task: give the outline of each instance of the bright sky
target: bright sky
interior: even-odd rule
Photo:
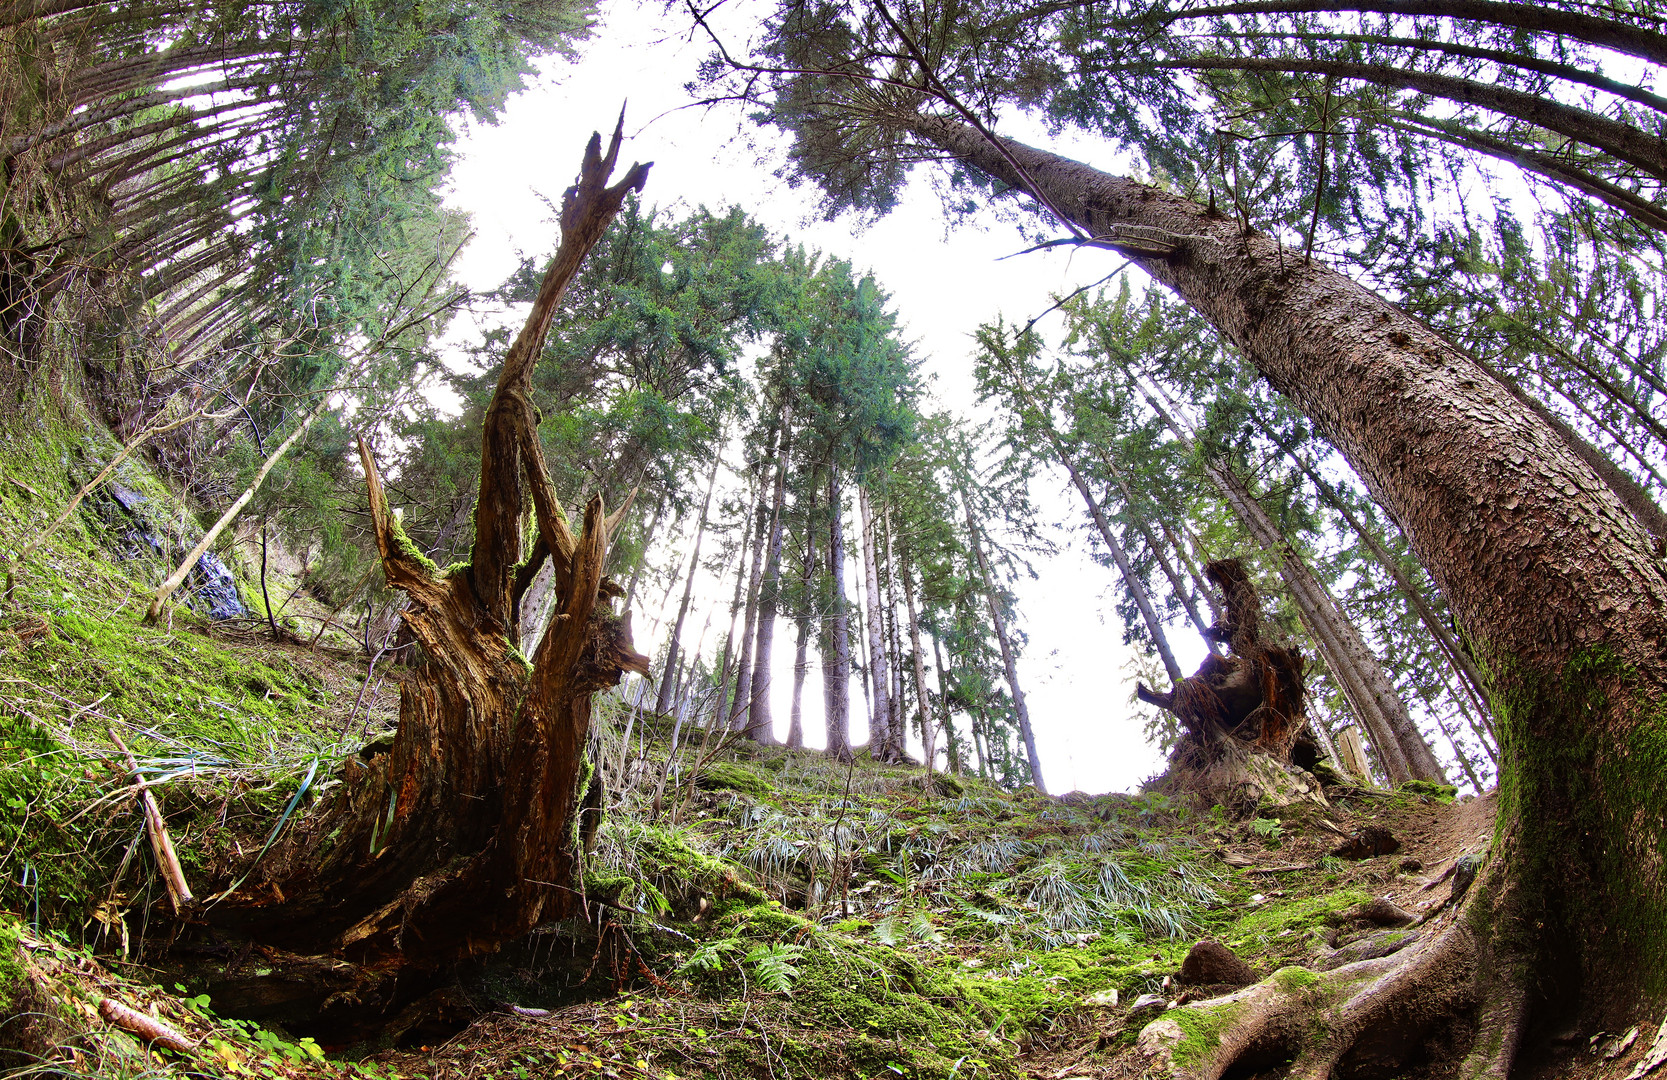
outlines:
[[[1122,261],[1106,251],[1042,252],[1002,261],[1028,244],[1008,225],[948,232],[938,200],[920,184],[894,214],[861,232],[850,223],[815,220],[812,194],[787,188],[748,142],[770,149],[769,138],[732,108],[688,108],[687,85],[708,48],[677,19],[646,5],[618,1],[603,7],[602,24],[576,64],[550,63],[535,87],[512,101],[497,127],[473,126],[465,135],[450,202],[472,214],[478,235],[459,263],[460,279],[475,289],[493,288],[513,270],[520,255],[552,251],[556,230],[539,194],[557,199],[575,175],[585,141],[594,129],[610,130],[623,100],[629,99],[622,161],[653,160],[644,200],[668,207],[739,205],[774,232],[871,270],[886,290],[925,363],[938,403],[960,414],[974,414],[970,334],[998,314],[1026,322],[1062,294],[1104,276]],[[1019,666],[1050,791],[1128,791],[1163,767],[1129,701],[1132,685],[1112,597],[1113,573],[1090,561],[1085,536],[1061,533],[1059,557],[1037,564],[1040,579],[1017,584],[1022,629],[1030,639]],[[724,631],[733,584],[700,580],[683,641],[692,644],[713,605],[721,605],[705,643],[709,657]],[[778,632],[775,713],[784,735],[793,651],[786,626]],[[650,653],[661,644],[665,629],[650,637],[660,590],[644,590],[636,620],[638,649]],[[1036,492],[1058,522],[1074,524],[1083,518],[1061,474],[1051,490]],[[806,732],[821,746],[821,679],[813,670],[805,690]],[[1173,640],[1188,671],[1204,656],[1195,635],[1178,628]],[[863,694],[852,682],[853,740],[865,738]],[[453,339],[474,335],[493,315],[455,321]],[[1052,147],[1093,160],[1094,147],[1049,140]],[[854,566],[846,584],[853,601],[862,587]],[[672,541],[687,558],[687,538]]]

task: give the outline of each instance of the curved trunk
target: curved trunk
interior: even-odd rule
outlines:
[[[1456,929],[1476,950],[1478,1031],[1468,1072],[1503,1076],[1533,1007],[1540,1029],[1624,1027],[1663,1000],[1657,973],[1667,966],[1666,786],[1660,783],[1667,718],[1656,702],[1667,681],[1667,576],[1652,538],[1599,474],[1548,425],[1460,349],[1360,285],[1184,198],[1010,141],[998,150],[958,120],[922,119],[916,131],[955,157],[1014,186],[1033,185],[1099,244],[1122,250],[1206,317],[1336,446],[1396,520],[1460,619],[1485,669],[1501,739],[1500,801],[1494,843]],[[1556,971],[1557,997],[1529,997],[1534,975]],[[1470,7],[1518,9],[1537,18],[1560,17],[1549,9],[1471,1]],[[1445,3],[1440,14],[1466,16]]]

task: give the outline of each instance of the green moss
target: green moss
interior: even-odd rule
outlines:
[[[696,780],[697,786],[705,790],[733,790],[760,798],[765,798],[775,793],[775,788],[749,769],[726,762],[716,762],[707,766]]]
[[[1667,857],[1667,786],[1659,782],[1667,770],[1667,705],[1653,686],[1606,648],[1579,651],[1561,673],[1545,676],[1511,660],[1499,665],[1505,677],[1494,681],[1509,687],[1494,703],[1500,732],[1501,760],[1496,839],[1510,836],[1511,907],[1497,922],[1478,921],[1477,931],[1493,935],[1507,955],[1541,956],[1548,941],[1575,942],[1594,977],[1622,981],[1651,997],[1667,996],[1667,902],[1657,869]],[[1470,908],[1476,920],[1493,919],[1487,904]],[[1490,869],[1484,865],[1477,882],[1483,883]]]
[[[1451,803],[1457,797],[1457,787],[1450,785],[1424,780],[1412,780],[1401,784],[1397,790],[1401,792],[1432,799],[1443,804]]]
[[[1271,980],[1283,991],[1294,993],[1317,985],[1321,980],[1320,976],[1313,972],[1298,966],[1290,966],[1279,969],[1271,976]]]
[[[1238,1020],[1244,1009],[1243,1003],[1234,1002],[1215,1006],[1205,1005],[1173,1010],[1165,1014],[1165,1018],[1175,1022],[1184,1035],[1173,1051],[1174,1064],[1184,1067],[1202,1061],[1219,1047],[1221,1033]]]
[[[405,532],[399,518],[390,511],[385,494],[383,500],[383,512],[388,525],[391,542],[396,551],[421,567],[426,574],[433,579],[440,580],[444,577],[436,563],[421,551]]]
[[[1250,909],[1217,931],[1219,937],[1235,951],[1260,946],[1285,932],[1294,932],[1320,925],[1326,917],[1372,899],[1365,891],[1351,888],[1335,892],[1266,903]]]
[[[25,979],[25,970],[19,956],[21,946],[20,939],[23,923],[8,915],[0,912],[0,1012],[9,1015]]]

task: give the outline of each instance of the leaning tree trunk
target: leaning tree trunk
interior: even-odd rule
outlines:
[[[1336,601],[1234,471],[1225,463],[1205,458],[1201,464],[1225,502],[1256,543],[1278,559],[1279,571],[1302,618],[1352,710],[1368,731],[1390,783],[1399,785],[1413,779],[1445,783],[1445,776],[1388,675]],[[1153,393],[1141,388],[1149,404],[1182,443],[1191,448],[1192,438]]]
[[[1476,1018],[1464,1075],[1504,1077],[1526,1030],[1619,1030],[1658,1018],[1667,961],[1667,786],[1659,782],[1667,757],[1667,714],[1658,703],[1667,683],[1667,569],[1656,555],[1655,539],[1601,475],[1543,418],[1452,343],[1358,284],[1201,204],[1008,140],[991,140],[958,119],[921,117],[914,131],[968,165],[1039,197],[1098,244],[1122,251],[1201,313],[1335,445],[1395,519],[1456,613],[1483,664],[1501,735],[1500,796],[1492,844],[1476,878],[1413,944],[1390,956],[1345,966],[1298,995],[1266,983],[1236,1000],[1237,1014],[1204,1052],[1177,1063],[1172,1052],[1186,1030],[1175,1020],[1147,1032],[1146,1050],[1177,1074],[1218,1078],[1243,1054],[1292,1032],[1293,1075],[1324,1076],[1356,1048],[1412,1051],[1418,1024],[1461,1013]]]
[[[641,189],[648,166],[634,166],[613,186],[606,185],[622,140],[617,127],[605,157],[593,136],[578,181],[566,194],[561,217],[562,239],[524,327],[510,349],[483,421],[481,475],[472,563],[443,577],[410,543],[390,509],[373,456],[360,440],[375,533],[388,583],[411,598],[403,617],[427,657],[402,688],[399,726],[390,751],[349,761],[333,794],[257,867],[249,882],[220,897],[208,916],[269,944],[339,958],[354,975],[345,1009],[374,1014],[423,983],[422,973],[443,971],[575,909],[575,811],[585,788],[582,766],[594,692],[617,684],[625,671],[646,672],[648,660],[632,649],[628,619],[609,610],[621,590],[601,573],[609,541],[624,509],[608,518],[599,495],[589,500],[578,535],[571,532],[549,480],[530,396],[534,364],[562,293],[617,212],[627,192]],[[515,649],[522,595],[546,559],[554,565],[557,614],[529,663]],[[522,508],[531,497],[538,531],[531,558],[523,561]]]
[[[1032,782],[1037,791],[1047,793],[1025,696],[1018,682],[1016,660],[1005,618],[1002,613],[991,572],[980,541],[978,527],[973,517],[969,502],[966,512],[966,521],[972,550],[984,589],[983,590],[997,638],[1005,674],[1012,697],[1020,735],[1026,751]]]

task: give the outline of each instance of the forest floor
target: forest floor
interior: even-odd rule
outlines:
[[[1182,961],[1198,941],[1219,941],[1261,978],[1295,966],[1314,968],[1379,924],[1360,913],[1381,898],[1415,919],[1448,900],[1453,867],[1489,845],[1494,800],[1333,784],[1228,812],[1155,787],[1136,796],[1006,792],[979,779],[755,745],[636,712],[617,694],[599,700],[594,751],[608,806],[584,875],[585,916],[546,927],[460,976],[369,1043],[339,1044],[306,1016],[238,1009],[250,983],[272,976],[280,958],[261,948],[233,948],[171,920],[112,731],[123,736],[150,777],[190,882],[208,889],[326,791],[342,761],[392,732],[400,671],[369,670],[347,642],[272,641],[262,621],[211,623],[183,609],[159,628],[138,622],[145,567],[118,556],[122,537],[94,507],[80,513],[44,547],[0,620],[0,1074],[64,1076],[391,1077],[867,1078],[1106,1077],[1135,1075],[1134,1038],[1170,1005],[1232,988],[1180,984]],[[10,550],[69,499],[68,453],[15,444],[0,447],[0,547]],[[1645,1031],[1607,1061],[1603,1033],[1579,1032],[1536,1041],[1540,1075],[1623,1076],[1655,1035]],[[175,1028],[185,1048],[149,1047],[107,1019],[115,1002]]]

